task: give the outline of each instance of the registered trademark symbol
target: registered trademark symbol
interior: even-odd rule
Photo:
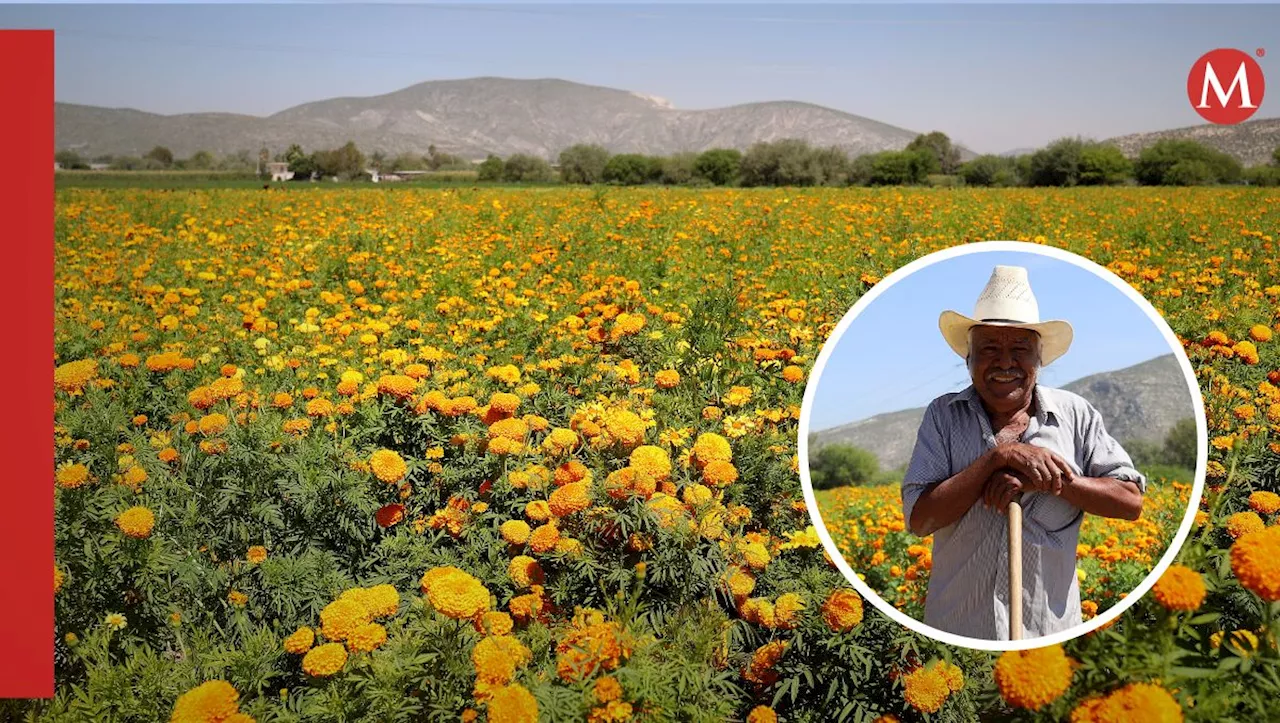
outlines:
[[[1265,56],[1266,52],[1264,48],[1258,48],[1255,52],[1256,56],[1261,58]]]

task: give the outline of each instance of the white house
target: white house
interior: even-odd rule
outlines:
[[[294,175],[293,171],[288,170],[288,162],[267,162],[266,169],[271,176],[271,181],[287,181],[292,179]]]

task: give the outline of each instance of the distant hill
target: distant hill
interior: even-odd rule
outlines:
[[[1267,118],[1247,121],[1236,125],[1222,125],[1206,124],[1156,132],[1132,134],[1109,139],[1109,143],[1115,144],[1128,156],[1136,156],[1143,149],[1160,140],[1171,139],[1195,141],[1229,154],[1247,166],[1262,165],[1269,162],[1275,149],[1280,146],[1280,118]]]
[[[1191,400],[1184,376],[1173,354],[1168,354],[1123,369],[1091,375],[1066,384],[1062,388],[1080,395],[1090,402],[1102,415],[1107,432],[1123,444],[1133,440],[1161,441],[1176,422],[1191,415]],[[909,462],[925,407],[920,407],[883,414],[817,432],[813,448],[835,442],[849,443],[872,452],[877,456],[882,469],[894,469]]]
[[[222,154],[265,147],[276,154],[295,142],[310,150],[337,147],[352,139],[363,152],[425,154],[429,146],[470,159],[524,152],[550,159],[574,143],[597,143],[613,151],[664,155],[720,147],[745,148],[755,142],[799,137],[817,146],[839,146],[853,155],[904,148],[918,133],[819,105],[790,101],[753,103],[709,110],[679,110],[660,98],[632,92],[553,79],[524,80],[488,77],[420,83],[385,95],[328,99],[299,105],[266,117],[221,113],[162,115],[142,111],[56,103],[56,146],[91,157],[105,154],[140,155],[159,144],[183,158],[199,150]]]

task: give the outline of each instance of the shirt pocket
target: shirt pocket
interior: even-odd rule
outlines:
[[[1024,515],[1024,523],[1048,538],[1050,542],[1057,542],[1059,536],[1068,531],[1079,521],[1083,513],[1080,509],[1063,500],[1059,497],[1036,492]]]

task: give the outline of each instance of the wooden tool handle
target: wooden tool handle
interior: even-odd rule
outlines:
[[[1022,579],[1022,509],[1019,501],[1011,501],[1008,508],[1009,576],[1009,607],[1010,640],[1021,640],[1023,628]]]

